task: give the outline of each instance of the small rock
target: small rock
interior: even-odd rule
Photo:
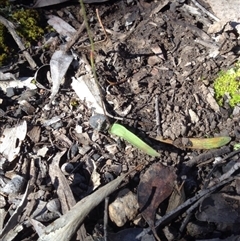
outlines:
[[[72,164],[73,163],[64,163],[61,167],[61,171],[62,171],[64,175],[68,175],[73,171],[74,167]]]
[[[240,111],[240,107],[239,106],[235,106],[233,110],[232,115],[235,116],[239,115]]]
[[[6,93],[7,97],[13,97],[15,95],[14,88],[13,87],[9,87],[8,89],[7,87],[7,95]]]
[[[105,145],[106,150],[111,154],[115,155],[115,154],[119,152],[118,150],[118,146],[115,142],[115,144],[111,144]]]
[[[76,125],[75,130],[78,134],[81,134],[83,130],[83,127],[80,125]]]
[[[105,116],[100,114],[96,114],[96,115],[90,117],[89,122],[90,126],[94,129],[99,130],[97,131],[105,130],[107,126],[107,120]]]
[[[26,182],[25,178],[19,175],[15,175],[2,189],[1,191],[7,194],[17,194],[21,193]]]
[[[117,175],[119,175],[120,174],[122,170],[122,166],[121,165],[117,165],[115,164],[111,166],[111,170]]]
[[[138,212],[139,207],[136,195],[133,193],[128,189],[124,189],[119,192],[117,197],[114,202],[112,202],[109,206],[109,216],[112,221],[119,227],[123,226],[127,221],[133,220],[136,216]]]
[[[199,120],[199,118],[195,112],[191,109],[189,109],[189,113],[190,117],[192,123],[197,123]]]
[[[156,56],[150,56],[148,59],[148,65],[153,66],[159,63],[160,62],[161,62],[160,58]]]

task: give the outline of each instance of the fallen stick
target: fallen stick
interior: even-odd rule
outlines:
[[[43,234],[39,237],[38,241],[70,241],[76,232],[83,222],[85,218],[89,213],[94,208],[113,192],[114,192],[124,179],[128,176],[130,172],[117,178],[96,191],[90,195],[84,198],[80,201],[74,206],[73,206],[71,210],[66,213],[52,223],[43,230]]]

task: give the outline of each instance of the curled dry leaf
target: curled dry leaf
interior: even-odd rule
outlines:
[[[74,169],[74,167],[72,163],[64,163],[61,167],[61,171],[62,171],[64,175],[70,175],[71,173]]]
[[[151,166],[142,176],[137,190],[138,194],[138,200],[141,214],[149,225],[156,237],[157,237],[156,233],[154,229],[154,222],[156,210],[161,203],[168,197],[169,197],[173,190],[174,182],[176,179],[175,169],[173,167],[169,167],[165,166],[160,163],[156,163]]]
[[[73,59],[73,56],[68,54],[64,51],[61,50],[57,50],[53,55],[50,61],[50,67],[52,82],[51,94],[50,98],[50,102],[53,100],[55,96],[58,92],[61,82],[63,79]]]
[[[89,172],[91,174],[91,178],[89,190],[87,191],[92,191],[94,190],[101,184],[100,179],[100,175],[97,171],[97,167],[93,159],[89,158],[88,158],[86,163],[87,167],[86,168]]]

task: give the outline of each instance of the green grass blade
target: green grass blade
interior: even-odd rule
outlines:
[[[134,134],[128,130],[123,126],[119,124],[113,124],[110,128],[109,130],[110,134],[113,134],[122,138],[134,146],[148,154],[148,155],[156,157],[156,156],[160,156],[160,154],[147,144]]]

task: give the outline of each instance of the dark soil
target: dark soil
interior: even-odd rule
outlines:
[[[34,177],[30,170],[30,163],[34,161],[36,167],[33,193],[38,194],[41,189],[43,193],[41,197],[29,197],[32,207],[28,214],[23,211],[19,221],[23,223],[23,229],[13,240],[37,240],[37,235],[30,223],[26,221],[38,205],[39,201],[47,202],[53,198],[58,197],[56,187],[52,182],[48,170],[52,158],[65,149],[66,153],[59,163],[71,162],[74,167],[72,178],[66,177],[77,202],[89,194],[89,184],[88,159],[92,159],[96,164],[102,185],[114,178],[140,164],[147,164],[148,167],[157,162],[174,167],[177,175],[176,185],[180,188],[182,181],[186,200],[194,196],[200,190],[206,187],[208,181],[225,173],[239,160],[239,153],[234,153],[233,146],[240,141],[239,111],[235,114],[227,102],[217,110],[209,100],[215,79],[220,71],[231,68],[239,57],[240,40],[238,34],[232,29],[219,33],[207,34],[208,27],[213,21],[205,15],[195,15],[188,12],[186,6],[192,5],[188,2],[181,4],[165,1],[141,1],[113,1],[100,4],[85,4],[94,41],[96,42],[94,54],[97,74],[100,84],[104,91],[104,101],[110,114],[117,117],[123,116],[121,123],[160,153],[160,157],[154,158],[123,141],[118,142],[115,151],[111,152],[106,148],[117,143],[106,133],[97,133],[89,124],[91,112],[84,103],[80,102],[70,84],[71,78],[78,71],[71,66],[57,96],[55,103],[49,111],[43,108],[48,103],[50,92],[40,88],[30,95],[28,90],[15,91],[13,96],[8,97],[3,91],[0,95],[2,100],[0,118],[0,133],[8,126],[14,126],[21,120],[27,120],[28,133],[15,160],[7,164],[3,161],[1,176],[13,171],[29,180]],[[225,206],[225,212],[232,210],[237,217],[233,220],[226,221],[221,219],[210,221],[197,215],[198,208],[194,210],[187,227],[179,234],[179,230],[184,218],[183,213],[158,229],[161,240],[171,240],[164,230],[167,226],[175,240],[189,240],[218,238],[227,239],[240,234],[236,227],[240,220],[239,203],[239,180],[235,172],[233,181],[216,190],[215,194],[225,193],[229,196],[228,205]],[[207,150],[199,150],[184,148],[184,143],[175,146],[154,140],[155,136],[161,136],[165,139],[175,140],[181,138],[201,138],[217,136],[231,136],[231,142],[221,149]],[[78,4],[47,7],[40,10],[45,14],[56,14],[78,30],[83,20],[79,14],[80,8]],[[103,225],[104,205],[101,204],[89,214],[84,223],[87,234],[92,236],[94,240],[103,240]],[[90,49],[86,31],[83,31],[79,41],[72,47],[79,58],[85,58],[89,61]],[[137,225],[131,219],[122,228],[109,221],[108,230],[113,233],[134,227],[142,228],[148,225],[143,222]],[[127,186],[135,193],[142,174],[146,171],[147,167],[127,181]],[[41,64],[48,64],[51,56],[55,50],[33,52],[34,58],[44,60]],[[27,100],[35,109],[34,114],[26,113],[19,104],[19,97]],[[49,126],[43,125],[43,120],[50,119],[59,115],[62,120]],[[107,41],[96,15],[95,8],[98,8],[102,23],[108,34]],[[158,215],[164,215],[169,199],[166,199],[157,210]],[[10,204],[16,202],[16,197],[12,200],[6,195],[7,204],[2,208],[6,211],[13,208]],[[213,169],[215,157],[226,157],[228,166],[225,161]],[[213,38],[224,33],[224,41],[216,42]],[[209,211],[213,217],[221,208],[215,205],[215,209]],[[44,147],[48,148],[45,154],[37,155],[38,151]],[[76,126],[82,126],[82,133],[78,134],[75,130]],[[213,46],[218,47],[218,54],[213,56]],[[80,181],[72,182],[76,175],[81,176]],[[40,220],[46,226],[53,220]],[[68,15],[68,11],[74,16],[74,20]],[[74,99],[78,105],[71,105]],[[3,224],[9,219],[8,213]],[[114,195],[110,197],[110,202],[114,200]],[[120,240],[115,237],[109,240]],[[188,165],[190,160],[194,163]],[[28,68],[26,62],[24,68]]]

